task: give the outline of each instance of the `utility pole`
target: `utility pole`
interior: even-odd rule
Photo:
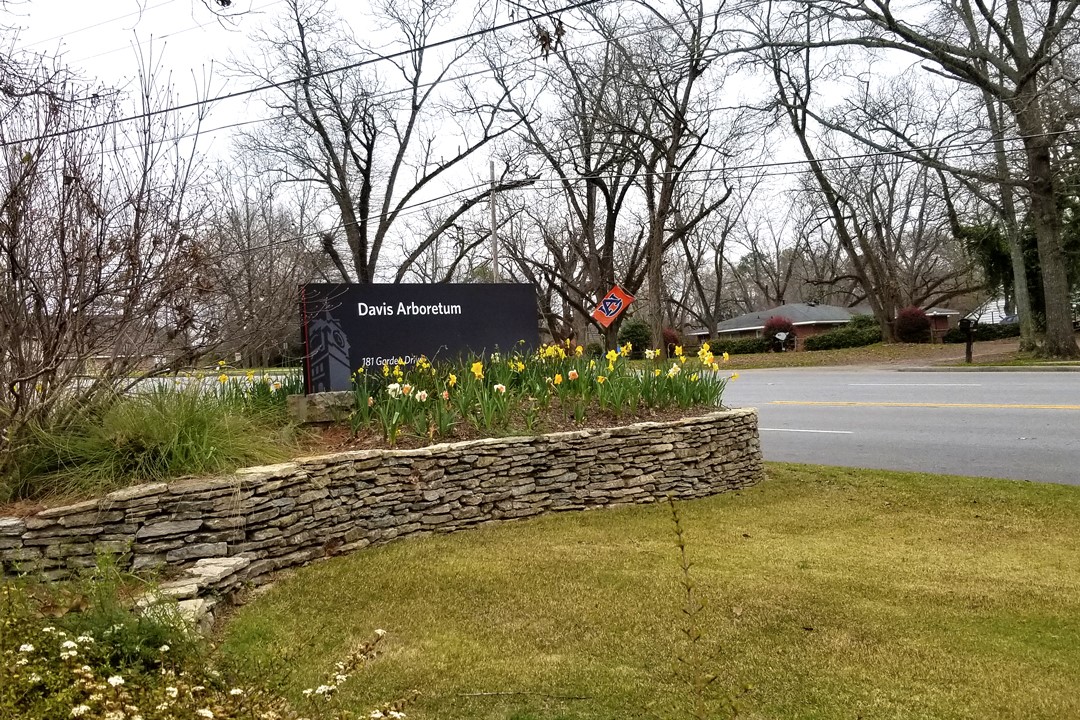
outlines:
[[[496,196],[495,163],[492,159],[489,164],[491,189],[489,198],[490,218],[491,249],[492,267],[492,280],[495,284],[500,282],[499,269],[499,251],[496,222],[496,211],[495,202]]]

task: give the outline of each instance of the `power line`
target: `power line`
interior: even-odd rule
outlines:
[[[176,2],[176,0],[163,0],[163,2],[105,20],[86,26],[62,33],[40,40],[36,41],[25,46],[27,48],[34,47],[48,43],[52,41],[72,36],[88,30],[96,28],[131,17],[141,16],[147,12]]]
[[[135,43],[136,46],[141,47],[156,40],[168,40],[182,34],[195,30],[204,28],[211,24],[211,20],[203,23],[199,23],[185,28],[149,38]],[[72,60],[71,64],[77,64],[125,50],[131,49],[132,45],[130,44],[111,49],[99,52],[95,54]],[[280,3],[283,0],[271,0],[271,1],[253,8],[245,12],[251,13],[260,12],[267,8]]]
[[[382,62],[403,58],[421,50],[425,51],[455,44],[528,23],[535,22],[537,18],[549,17],[595,4],[605,0],[581,0],[573,4],[554,10],[547,11],[528,17],[481,29],[424,45],[418,48],[412,48],[388,54],[381,54],[371,58],[275,82],[268,82],[258,86],[157,110],[152,110],[123,117],[89,124],[78,128],[36,135],[0,143],[1,147],[37,141],[111,126],[123,123],[148,119],[163,114],[201,107],[226,100],[234,99],[288,86]]]

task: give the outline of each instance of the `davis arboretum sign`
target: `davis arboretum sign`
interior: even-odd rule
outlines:
[[[538,319],[535,286],[527,284],[311,284],[301,287],[302,332],[305,350],[305,388],[308,393],[351,389],[352,375],[358,370],[381,372],[383,365],[396,363],[399,357],[411,365],[422,355],[429,359],[452,358],[467,353],[505,352],[522,346],[529,351],[538,345]]]

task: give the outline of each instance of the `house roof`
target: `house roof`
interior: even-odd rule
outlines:
[[[821,304],[792,303],[762,311],[746,314],[718,323],[717,333],[728,333],[763,329],[766,321],[771,317],[782,316],[790,320],[795,326],[821,324],[843,324],[848,322],[855,313],[850,308]]]

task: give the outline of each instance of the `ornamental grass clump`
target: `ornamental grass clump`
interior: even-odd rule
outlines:
[[[453,438],[458,427],[467,427],[476,433],[500,435],[541,431],[545,419],[554,424],[568,422],[579,426],[589,422],[670,411],[720,407],[725,384],[736,376],[720,371],[728,357],[714,355],[706,342],[692,358],[678,345],[673,347],[673,359],[664,362],[658,349],[644,349],[644,361],[629,362],[636,349],[628,342],[598,357],[590,357],[583,347],[566,343],[544,345],[534,352],[493,353],[487,356],[471,356],[456,362],[434,363],[423,357],[411,366],[401,357],[371,374],[359,369],[352,378],[356,405],[349,422],[354,434],[371,430],[393,447],[405,431],[430,442]]]

